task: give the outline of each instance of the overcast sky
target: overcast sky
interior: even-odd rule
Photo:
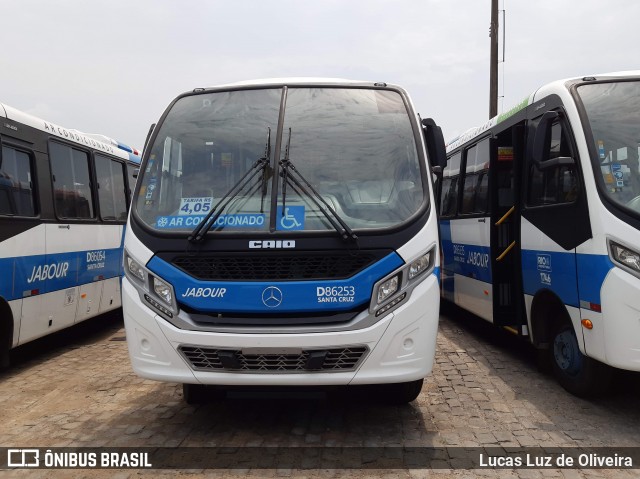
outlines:
[[[488,119],[489,45],[490,0],[37,0],[0,0],[0,101],[60,125],[92,133],[101,133],[141,148],[149,127],[177,94],[194,88],[256,78],[296,76],[324,76],[395,83],[407,88],[421,116],[434,118],[443,128],[446,140]],[[640,68],[640,0],[500,0],[500,8],[506,10],[506,61],[500,68],[500,111],[506,110],[544,83],[561,78]]]

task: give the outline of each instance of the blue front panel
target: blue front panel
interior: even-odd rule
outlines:
[[[605,278],[614,265],[611,261],[608,255],[577,254],[578,279],[580,300],[600,305],[601,301],[600,291]]]
[[[197,280],[175,267],[157,257],[153,257],[147,265],[149,269],[174,287],[177,300],[182,304],[203,312],[269,313],[292,312],[345,311],[370,302],[373,284],[405,263],[396,253],[392,253],[354,276],[343,280],[330,280],[271,282],[230,282]]]
[[[448,279],[453,274],[458,274],[485,282],[491,283],[492,279],[490,255],[491,251],[489,246],[482,246],[462,243],[457,241],[453,236],[451,230],[451,222],[448,220],[440,222],[440,228],[443,257],[443,269],[446,274],[444,276]],[[451,290],[453,286],[447,279],[447,283],[445,287],[445,292]]]
[[[0,295],[7,300],[12,300],[35,294],[43,294],[113,277],[120,276],[122,250],[118,248],[97,250],[29,256],[14,258],[6,258],[0,259]]]
[[[527,250],[522,250],[522,263],[523,289],[525,294],[534,295],[541,289],[547,289],[552,291],[567,305],[579,307],[578,289],[575,252],[558,252]]]
[[[553,291],[565,304],[576,307],[580,307],[580,301],[601,305],[601,298],[600,294],[603,283],[608,273],[614,266],[607,255],[577,254],[570,252],[558,252],[522,250],[523,284],[525,294],[534,295],[541,289],[547,289]]]

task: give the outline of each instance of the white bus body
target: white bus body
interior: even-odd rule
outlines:
[[[564,80],[545,85],[508,112],[452,141],[447,147],[448,164],[439,187],[440,225],[443,251],[442,296],[509,331],[528,338],[537,347],[548,352],[558,380],[567,390],[582,396],[601,390],[610,376],[603,364],[631,371],[640,371],[640,170],[638,164],[640,120],[640,72],[624,72]]]
[[[0,365],[8,366],[10,349],[99,314],[120,307],[123,236],[130,193],[140,160],[136,154],[125,152],[117,145],[100,141],[75,130],[70,130],[4,105],[0,105]]]
[[[187,402],[198,401],[208,385],[328,385],[389,384],[395,401],[413,401],[433,363],[439,308],[437,227],[425,143],[436,146],[437,140],[425,141],[421,125],[405,91],[395,86],[350,81],[285,79],[237,84],[198,90],[177,97],[164,114],[146,146],[125,242],[125,278],[123,282],[123,306],[130,355],[134,371],[145,378],[182,383]],[[425,119],[426,138],[440,129]],[[255,171],[256,175],[241,189],[243,173]],[[209,232],[193,229],[210,220]],[[204,216],[215,209],[215,217]],[[440,156],[444,162],[444,142]]]

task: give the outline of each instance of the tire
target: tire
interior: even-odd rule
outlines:
[[[415,381],[401,383],[387,384],[383,386],[381,392],[383,401],[388,404],[397,405],[402,405],[407,404],[415,400],[421,392],[424,380],[420,379]]]
[[[0,344],[0,367],[0,371],[5,371],[9,369],[10,365],[10,348],[4,344]],[[0,343],[1,343],[1,337],[0,339]]]
[[[207,402],[207,389],[205,385],[199,384],[183,384],[183,396],[186,403],[190,405],[195,405],[202,404]]]
[[[582,354],[579,348],[578,341],[573,326],[567,321],[562,321],[552,334],[551,346],[549,350],[551,363],[554,375],[562,387],[569,392],[580,397],[588,397],[602,394],[610,385],[612,375],[609,372],[607,366]]]
[[[10,352],[12,348],[13,322],[11,311],[7,303],[0,299],[0,371],[5,371],[9,369],[10,365]]]

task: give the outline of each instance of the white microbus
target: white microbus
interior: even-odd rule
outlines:
[[[130,195],[140,161],[138,152],[107,138],[67,129],[4,105],[0,105],[0,367],[8,367],[10,349],[99,314],[120,307],[123,235]]]
[[[145,378],[182,383],[186,402],[202,401],[208,385],[342,385],[387,384],[390,401],[409,402],[417,396],[433,362],[439,310],[437,223],[427,158],[446,160],[441,131],[430,119],[420,122],[405,90],[388,84],[319,79],[285,79],[250,82],[196,90],[178,96],[164,113],[146,145],[125,239],[125,279],[123,283],[123,307],[130,355],[134,371]]]
[[[494,118],[447,145],[448,160],[439,189],[439,209],[443,256],[442,297],[515,334],[527,337],[538,348],[548,351],[557,379],[568,391],[581,396],[603,389],[610,375],[604,365],[635,371],[640,370],[640,170],[638,158],[640,142],[640,72],[606,74],[558,81],[542,87],[510,111]]]

